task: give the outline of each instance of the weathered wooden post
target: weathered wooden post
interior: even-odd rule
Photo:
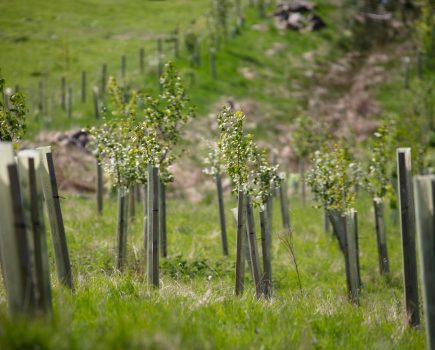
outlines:
[[[222,184],[220,173],[217,173],[215,176],[216,185],[217,189],[218,204],[219,210],[220,225],[221,231],[221,238],[223,254],[226,256],[228,255],[228,246],[226,228],[225,212],[224,207],[223,193]]]
[[[243,244],[246,239],[246,233],[245,196],[243,191],[239,190],[238,193],[237,221],[236,246],[236,265],[235,288],[235,294],[240,296],[243,292],[244,288],[244,273],[245,267],[244,244]]]
[[[127,249],[127,241],[128,219],[128,189],[121,187],[118,188],[117,225],[117,243],[116,268],[121,272],[124,268],[126,259]]]
[[[141,74],[144,74],[145,70],[145,53],[144,48],[140,48],[139,53],[139,69]]]
[[[72,119],[72,97],[73,99],[72,92],[72,88],[69,84],[67,92],[67,111],[68,119]]]
[[[103,212],[103,195],[104,191],[103,182],[103,170],[98,160],[96,160],[96,200],[97,214],[101,216]]]
[[[60,99],[60,103],[61,109],[65,111],[66,109],[66,80],[64,76],[62,76],[61,79],[61,84]]]
[[[400,223],[402,238],[403,264],[404,274],[405,300],[407,316],[407,321],[410,326],[418,326],[420,322],[419,316],[418,293],[417,271],[415,247],[415,217],[413,192],[412,183],[411,148],[399,148],[397,151],[397,161],[400,211]]]
[[[385,224],[384,215],[383,202],[381,198],[376,198],[373,200],[374,208],[375,221],[376,229],[377,245],[378,251],[379,267],[380,275],[384,275],[389,273],[389,261],[387,248],[387,244]]]
[[[69,256],[61,208],[60,204],[56,177],[55,172],[54,164],[51,151],[51,147],[41,147],[36,149],[40,152],[41,160],[41,165],[39,169],[39,176],[44,195],[45,203],[47,209],[49,222],[51,230],[52,244],[53,244],[57,273],[59,282],[68,288],[73,289],[73,281]]]
[[[262,283],[264,296],[267,298],[271,298],[272,294],[272,280],[271,257],[271,234],[270,227],[268,219],[267,210],[267,206],[264,208],[260,208],[260,216],[261,238],[262,245],[263,263],[263,274]]]
[[[99,99],[99,97],[98,88],[94,86],[92,92],[93,90],[93,99],[94,111],[95,119],[100,119]]]
[[[280,196],[280,201],[282,218],[283,226],[284,230],[288,231],[290,228],[290,221],[289,214],[287,188],[287,178],[284,173],[280,186],[279,190]]]
[[[210,66],[212,78],[215,80],[217,79],[216,62],[216,51],[214,47],[213,47],[211,48],[210,49]]]
[[[257,298],[261,298],[261,279],[260,277],[261,273],[260,269],[256,235],[254,216],[253,211],[253,207],[251,199],[248,195],[246,204],[247,208],[247,215],[248,237],[249,250],[250,256],[251,264],[251,269],[255,286],[256,294]]]
[[[352,209],[345,213],[342,217],[345,233],[345,251],[346,273],[349,298],[353,303],[359,304],[360,275],[359,266],[359,257],[357,225],[357,213]]]
[[[35,298],[35,312],[38,314],[51,314],[52,310],[51,297],[51,290],[48,254],[43,212],[43,197],[40,185],[38,187],[37,174],[41,165],[40,152],[33,150],[27,150],[18,152],[17,156],[19,180],[22,198],[22,203],[24,211],[24,218],[30,250],[29,249],[33,275]]]
[[[106,91],[107,83],[107,78],[108,70],[107,65],[105,62],[102,66],[101,84],[101,94],[103,97]]]
[[[424,312],[427,341],[427,348],[431,350],[435,349],[435,253],[435,217],[434,213],[435,197],[435,176],[430,175],[418,176],[414,178],[415,200],[416,211],[417,233],[418,237],[423,299]]]
[[[86,102],[87,83],[87,78],[86,71],[83,70],[81,74],[81,102],[84,103]]]
[[[148,165],[148,223],[147,236],[148,240],[147,245],[147,259],[148,281],[155,287],[159,287],[159,198],[158,191],[160,179],[159,178],[158,168],[152,165]]]
[[[40,114],[44,114],[44,86],[42,81],[39,81],[38,86],[38,106],[39,112]]]
[[[163,258],[167,257],[167,236],[166,213],[166,185],[161,179],[159,182],[159,214],[160,244],[160,253]]]
[[[23,314],[28,314],[32,311],[34,293],[33,289],[31,268],[28,251],[28,244],[24,219],[21,202],[21,192],[19,187],[17,166],[14,162],[13,148],[11,143],[4,143],[0,142],[0,202],[2,205],[0,212],[0,256],[1,268],[7,296],[9,310],[11,315],[15,316]]]

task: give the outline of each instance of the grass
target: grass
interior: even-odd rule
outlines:
[[[277,32],[271,19],[259,20],[256,8],[246,7],[246,24],[239,35],[229,38],[227,43],[221,43],[216,55],[218,80],[213,80],[210,70],[210,59],[205,16],[210,8],[207,1],[130,1],[122,6],[111,0],[73,2],[64,0],[55,2],[40,0],[29,5],[26,1],[0,4],[0,10],[4,15],[0,20],[0,43],[2,47],[0,54],[0,66],[9,86],[19,85],[21,90],[28,96],[31,113],[28,136],[31,140],[40,129],[68,129],[73,126],[84,127],[95,124],[91,91],[92,86],[101,86],[101,66],[107,62],[109,74],[120,79],[121,55],[127,55],[127,85],[150,94],[158,93],[156,36],[168,34],[176,28],[180,28],[180,58],[174,58],[172,44],[164,42],[164,60],[172,59],[189,85],[189,93],[201,116],[208,114],[223,97],[232,97],[237,100],[249,99],[258,103],[257,115],[262,116],[263,130],[269,129],[268,138],[272,138],[277,122],[288,122],[307,101],[289,93],[288,89],[292,81],[298,80],[303,90],[304,71],[301,67],[301,54],[327,45],[337,37],[334,19],[335,7],[321,1],[320,12],[330,21],[328,30],[315,33]],[[201,41],[201,67],[193,69],[189,66],[190,58],[184,47],[184,34],[189,30],[193,19],[197,20],[194,27]],[[60,109],[60,81],[62,76],[66,76],[67,84],[73,87],[73,118],[69,120],[65,111]],[[80,78],[82,70],[86,70],[88,75],[87,103],[81,104]],[[44,86],[44,113],[38,112],[38,85],[41,80]],[[141,46],[145,48],[146,70],[143,76],[139,70],[139,50]],[[253,79],[245,77],[242,70],[252,71],[254,75]],[[251,29],[255,25],[264,25],[260,30]],[[230,30],[236,20],[231,16]],[[271,53],[273,47],[281,47]]]
[[[169,200],[168,243],[169,257],[161,261],[161,287],[158,292],[147,285],[143,272],[140,208],[135,222],[129,228],[128,268],[121,274],[114,269],[114,256],[116,212],[115,199],[106,199],[104,216],[96,217],[93,197],[68,195],[62,202],[76,289],[73,295],[59,286],[52,267],[52,278],[54,294],[54,318],[52,322],[22,320],[13,322],[7,315],[4,291],[1,292],[0,315],[0,348],[5,349],[28,348],[51,349],[88,349],[129,348],[188,349],[243,348],[286,349],[290,348],[313,349],[419,349],[424,347],[424,331],[406,328],[405,323],[401,266],[401,243],[397,225],[388,220],[388,245],[391,262],[391,274],[385,279],[378,275],[376,245],[370,200],[364,194],[359,204],[361,271],[363,283],[360,307],[355,306],[347,301],[344,262],[336,240],[322,230],[322,213],[308,205],[303,207],[296,196],[291,197],[292,209],[291,216],[294,233],[294,242],[302,283],[302,291],[298,286],[296,273],[288,252],[279,238],[282,234],[278,202],[275,203],[273,245],[273,268],[274,296],[271,301],[256,300],[252,280],[247,272],[245,294],[239,298],[234,296],[235,226],[229,210],[235,199],[227,198],[227,221],[229,236],[230,256],[226,258],[221,255],[217,207],[210,199],[189,208],[181,201]]]

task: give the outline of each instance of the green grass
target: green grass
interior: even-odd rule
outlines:
[[[344,262],[336,240],[322,230],[322,213],[308,205],[303,208],[295,196],[291,197],[295,249],[302,283],[302,291],[298,287],[297,276],[289,255],[279,238],[282,234],[278,201],[275,202],[273,244],[273,269],[274,295],[272,301],[256,300],[252,281],[247,270],[245,294],[240,298],[234,296],[235,226],[229,211],[234,198],[227,198],[227,221],[229,237],[230,256],[226,258],[221,255],[217,208],[210,200],[188,206],[180,200],[170,200],[168,210],[168,241],[169,257],[161,261],[160,291],[150,288],[145,281],[142,247],[141,209],[137,208],[138,219],[130,227],[128,242],[128,268],[121,274],[114,269],[114,258],[116,211],[114,199],[107,199],[103,217],[96,216],[93,197],[67,195],[62,203],[76,289],[73,295],[60,287],[52,270],[54,298],[54,320],[50,323],[29,320],[13,321],[9,319],[3,289],[0,306],[0,349],[28,348],[49,349],[106,349],[110,348],[203,349],[233,348],[238,349],[293,349],[420,349],[424,347],[424,331],[406,328],[401,269],[401,242],[397,226],[388,220],[388,245],[391,262],[391,275],[384,279],[378,275],[376,244],[370,199],[363,195],[359,205],[361,272],[363,284],[360,307],[353,305],[347,301]]]
[[[66,0],[53,2],[42,0],[31,3],[22,0],[11,3],[1,3],[0,36],[0,65],[9,87],[19,84],[22,91],[28,96],[30,111],[28,138],[32,138],[42,128],[67,129],[73,126],[85,127],[95,123],[91,92],[91,86],[101,86],[101,67],[104,62],[108,64],[109,75],[120,78],[121,55],[127,55],[127,82],[130,87],[152,94],[158,92],[156,41],[158,35],[167,34],[178,27],[180,31],[180,58],[174,59],[172,44],[164,43],[164,60],[173,59],[189,87],[189,92],[200,116],[208,114],[217,101],[225,102],[222,97],[233,97],[237,100],[246,99],[257,102],[256,115],[261,116],[262,130],[271,130],[265,136],[272,139],[278,122],[288,123],[306,103],[305,99],[292,95],[289,90],[292,81],[298,81],[304,90],[305,78],[301,55],[305,52],[328,46],[336,39],[335,7],[321,1],[319,10],[326,18],[330,27],[324,31],[316,33],[277,32],[271,19],[259,20],[256,8],[246,7],[246,24],[239,35],[221,43],[216,55],[218,80],[214,81],[210,71],[210,59],[205,17],[209,8],[208,1],[130,1],[124,4],[108,0],[71,2]],[[201,67],[190,69],[190,58],[184,47],[183,39],[192,19],[196,20],[195,28],[201,40]],[[60,76],[65,76],[73,91],[73,119],[68,121],[66,112],[60,109]],[[88,75],[87,103],[82,104],[80,100],[80,79],[82,70],[86,70]],[[44,82],[46,113],[37,113],[39,80]],[[144,76],[139,71],[138,50],[145,47],[146,61],[146,71]],[[254,74],[254,79],[248,79],[241,74],[241,69],[250,69]],[[282,45],[281,49],[272,55],[267,51],[276,45]],[[256,23],[265,25],[265,31],[251,29]],[[233,28],[235,20],[232,14],[229,27]],[[248,1],[241,1],[246,6]],[[192,73],[195,77],[192,84]]]

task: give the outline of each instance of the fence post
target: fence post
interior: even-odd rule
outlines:
[[[66,80],[64,76],[62,76],[61,79],[61,84],[60,101],[60,105],[62,110],[65,111],[66,109]]]
[[[94,86],[92,92],[93,90],[93,97],[94,111],[95,119],[100,119],[99,101],[99,97],[98,88]]]
[[[72,97],[73,99],[72,92],[72,87],[70,86],[68,86],[67,95],[67,114],[69,119],[73,118],[72,117]]]
[[[272,294],[272,280],[271,257],[271,233],[269,224],[268,220],[267,209],[267,204],[265,208],[260,209],[260,216],[261,238],[262,245],[263,265],[263,277],[262,281],[263,287],[263,292],[266,298],[271,298]]]
[[[116,267],[120,272],[124,269],[126,258],[126,254],[128,219],[128,190],[123,187],[119,187],[117,197],[118,202],[117,207],[117,248],[116,263]]]
[[[379,263],[379,267],[380,275],[384,275],[389,273],[389,261],[387,247],[386,231],[385,226],[384,213],[384,209],[383,202],[381,198],[374,198],[373,202],[374,208],[375,221],[378,253]]]
[[[61,208],[60,204],[57,184],[53,159],[50,146],[46,147],[40,147],[36,149],[40,152],[41,161],[41,165],[39,169],[39,175],[46,205],[51,232],[52,242],[53,245],[57,272],[59,282],[68,288],[73,289],[73,284],[71,268],[65,232]]]
[[[420,322],[419,315],[418,292],[417,271],[415,247],[415,213],[412,183],[411,160],[411,148],[399,148],[397,151],[397,160],[400,213],[400,223],[402,238],[403,264],[404,276],[405,298],[407,317],[407,321],[410,326],[418,326]]]
[[[427,348],[431,350],[435,349],[435,256],[434,252],[435,246],[435,217],[434,213],[435,197],[435,176],[430,175],[424,176],[415,176],[414,181],[417,230],[421,271],[423,302],[427,341]]]
[[[260,298],[261,294],[261,286],[259,258],[257,244],[255,225],[252,202],[251,198],[247,195],[246,207],[247,205],[247,214],[248,236],[248,241],[249,249],[251,264],[251,269],[255,286],[256,294],[257,298]]]
[[[285,175],[284,177],[279,188],[280,198],[281,210],[283,226],[284,230],[288,231],[290,228],[290,221],[289,214],[287,188],[287,179]]]
[[[148,165],[148,210],[147,251],[148,249],[147,257],[148,281],[155,287],[159,287],[159,198],[158,194],[159,180],[158,168],[152,165]]]
[[[87,78],[86,71],[83,70],[81,74],[81,102],[84,103],[86,102]]]
[[[107,70],[107,65],[105,62],[102,66],[101,84],[101,94],[103,97],[106,91],[107,81],[107,74],[108,74]]]
[[[246,238],[246,226],[245,203],[245,194],[240,189],[238,192],[237,223],[236,244],[236,265],[235,288],[235,294],[240,296],[243,292],[244,286],[244,272],[245,266],[244,245],[244,241]]]
[[[96,160],[96,198],[97,214],[101,216],[103,212],[103,194],[104,190],[103,183],[103,170],[101,165],[100,165],[98,160]]]
[[[218,203],[221,233],[221,238],[223,253],[226,257],[228,254],[228,246],[226,228],[225,213],[224,206],[223,193],[221,176],[218,172],[215,177],[216,184],[217,190]]]
[[[159,221],[160,237],[160,253],[163,258],[167,257],[167,241],[166,208],[166,186],[162,180],[159,180],[159,217],[160,223]]]
[[[349,298],[353,303],[359,304],[360,273],[359,270],[359,257],[357,225],[357,212],[352,209],[342,216],[345,233],[345,249],[346,271]]]

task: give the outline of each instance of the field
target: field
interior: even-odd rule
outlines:
[[[333,234],[323,230],[323,210],[318,209],[311,192],[303,205],[299,188],[293,186],[293,180],[298,178],[297,159],[292,142],[293,122],[301,115],[316,115],[317,120],[332,125],[336,136],[345,140],[357,157],[364,161],[370,160],[369,137],[385,115],[392,115],[401,128],[397,146],[417,148],[419,134],[413,138],[404,136],[419,119],[407,118],[422,105],[429,110],[432,93],[418,76],[415,59],[415,39],[409,31],[395,40],[361,53],[351,46],[349,34],[342,31],[344,1],[315,1],[327,27],[319,32],[278,30],[271,17],[259,18],[257,7],[241,0],[246,19],[239,33],[231,33],[227,42],[220,42],[216,52],[216,78],[212,75],[207,16],[210,6],[208,1],[155,0],[119,2],[108,0],[73,1],[0,1],[0,69],[8,87],[18,86],[28,98],[28,129],[22,147],[34,147],[41,135],[102,124],[95,120],[91,88],[101,86],[101,64],[108,64],[108,73],[123,85],[151,96],[159,92],[157,40],[179,30],[179,54],[175,58],[173,43],[163,40],[162,61],[172,60],[187,86],[188,94],[196,108],[196,116],[183,131],[180,147],[184,152],[176,161],[175,183],[168,186],[168,258],[160,258],[160,289],[153,288],[147,283],[143,236],[143,202],[136,203],[135,218],[129,221],[126,269],[120,273],[115,267],[117,212],[116,192],[106,188],[103,216],[97,216],[94,193],[61,192],[60,196],[75,288],[73,292],[60,285],[56,277],[53,248],[48,233],[53,306],[53,319],[13,318],[9,316],[6,289],[0,284],[0,349],[424,349],[426,341],[425,326],[409,327],[404,301],[402,243],[397,210],[386,204],[387,241],[391,273],[380,277],[372,197],[362,188],[354,207],[358,211],[359,247],[362,285],[359,306],[349,301],[346,282],[345,259]],[[283,229],[279,198],[273,199],[272,252],[273,297],[257,299],[250,271],[246,266],[244,295],[235,297],[236,225],[230,209],[237,206],[237,199],[230,191],[230,182],[225,182],[225,211],[228,234],[229,257],[222,254],[217,201],[212,178],[201,174],[205,154],[203,141],[218,138],[215,113],[230,100],[246,111],[246,127],[265,148],[275,149],[280,171],[288,173],[291,233]],[[194,28],[201,43],[199,67],[192,67],[183,39]],[[59,105],[62,75],[72,90],[72,118]],[[81,159],[73,173],[79,181],[94,174],[94,164]],[[83,70],[87,72],[86,102],[81,102],[80,77]],[[407,72],[409,89],[404,87],[403,57],[411,57]],[[433,158],[433,124],[425,137],[431,139],[427,158]],[[433,81],[434,70],[427,66],[423,70],[425,82]],[[139,48],[145,51],[145,71],[141,72],[139,66]],[[126,55],[127,71],[125,80],[121,75],[121,55]],[[54,143],[54,154],[66,154],[61,143]],[[296,264],[286,243],[293,237]],[[232,14],[229,19],[230,32],[234,31],[236,19]],[[259,220],[256,210],[257,240],[260,247]],[[273,13],[275,1],[267,5],[267,14]],[[38,84],[44,85],[42,103]],[[394,166],[395,155],[391,152],[389,160]],[[58,159],[60,166],[72,160]],[[189,177],[200,179],[194,185]]]
[[[239,298],[234,296],[234,272],[235,226],[230,213],[227,209],[230,255],[225,259],[221,254],[217,209],[213,201],[205,201],[193,207],[172,200],[168,205],[169,258],[162,263],[161,290],[152,290],[144,281],[140,208],[128,237],[129,245],[128,270],[121,274],[114,270],[114,233],[116,208],[110,200],[102,218],[96,217],[93,198],[69,196],[62,201],[76,287],[74,294],[60,288],[53,275],[55,316],[52,326],[37,322],[11,323],[6,316],[6,303],[2,303],[2,331],[0,341],[2,348],[22,348],[37,344],[43,349],[64,349],[149,348],[168,349],[179,348],[210,349],[219,348],[312,349],[424,349],[424,333],[420,330],[411,330],[405,326],[402,285],[400,239],[397,225],[388,222],[388,233],[392,273],[386,281],[378,273],[374,225],[367,197],[360,203],[360,220],[366,224],[360,226],[360,246],[363,287],[360,307],[354,306],[347,301],[344,262],[336,241],[330,234],[323,232],[321,211],[300,204],[297,199],[292,200],[291,219],[294,226],[294,242],[302,286],[300,291],[295,270],[290,255],[279,239],[282,234],[280,213],[275,209],[273,237],[273,266],[274,296],[271,301],[255,299],[253,284],[247,270],[245,295]],[[232,200],[227,197],[227,208],[231,207]]]

